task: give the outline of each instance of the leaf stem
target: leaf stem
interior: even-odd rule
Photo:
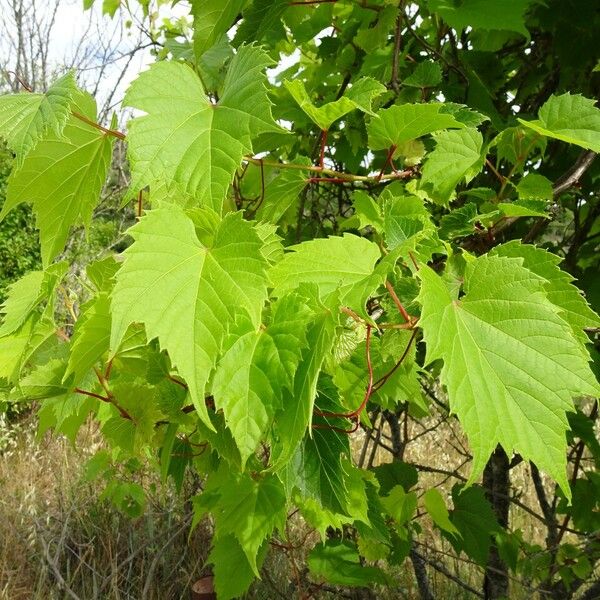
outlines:
[[[406,322],[409,323],[412,321],[410,316],[401,302],[394,289],[392,285],[389,281],[386,281],[385,286],[393,300],[400,313]]]
[[[366,406],[373,392],[374,378],[372,362],[370,353],[372,325],[366,324],[367,329],[365,347],[368,372],[368,383],[363,400],[357,409],[349,413],[340,413],[316,410],[315,412],[318,416],[334,418],[345,418],[352,419],[356,418],[357,422],[357,426],[354,432],[358,427],[358,422],[360,415]]]
[[[79,112],[73,111],[72,113],[76,118],[97,129],[108,135],[115,137],[121,140],[126,140],[126,135],[120,131],[107,128],[92,120],[88,118]]]
[[[388,380],[393,374],[400,366],[403,362],[407,356],[410,349],[415,339],[418,330],[415,328],[409,341],[401,357],[390,371],[383,376],[376,382],[373,387],[373,391],[378,391]]]
[[[389,163],[393,165],[392,161],[393,155],[397,147],[395,144],[392,144],[389,149],[384,163],[382,167],[380,172],[377,177],[377,181],[381,181],[382,178]],[[393,171],[397,172],[394,168]]]

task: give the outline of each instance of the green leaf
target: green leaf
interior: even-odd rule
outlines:
[[[302,357],[295,374],[293,391],[284,393],[284,400],[282,409],[278,412],[275,418],[276,431],[279,438],[279,445],[274,451],[274,464],[279,465],[283,464],[292,457],[304,435],[311,421],[317,389],[319,374],[325,360],[330,353],[336,338],[335,332],[339,319],[337,295],[332,295],[325,305],[317,299],[311,302],[314,306],[315,317],[306,332],[306,347],[302,353]]]
[[[21,167],[13,171],[9,179],[6,201],[0,214],[0,221],[13,208],[23,202],[32,202],[37,224],[40,231],[41,252],[44,265],[48,265],[63,249],[71,227],[79,223],[89,228],[94,207],[98,200],[109,169],[114,138],[71,115],[59,137],[53,130],[37,143],[24,159]],[[79,93],[73,107],[86,118],[92,121],[96,119],[96,102],[87,94]]]
[[[60,138],[69,118],[71,107],[78,92],[73,72],[69,72],[51,85],[45,94],[32,93],[28,92],[16,94],[0,96],[0,136],[5,138],[9,147],[15,152],[17,159],[17,166],[21,165],[25,156],[48,132],[52,132],[56,137]]]
[[[218,41],[231,28],[234,23],[235,19],[240,12],[247,0],[192,0],[192,7],[191,12],[194,19],[194,50],[197,60]]]
[[[55,337],[56,327],[50,319],[39,319],[32,314],[21,327],[14,332],[0,338],[0,377],[12,383],[17,383],[20,371],[31,356],[42,344]]]
[[[460,535],[460,533],[454,524],[450,520],[446,504],[440,492],[436,488],[431,488],[425,492],[423,498],[425,507],[430,516],[435,524],[441,529],[452,535],[456,534]]]
[[[335,121],[341,118],[353,110],[358,109],[368,114],[375,115],[372,111],[372,101],[386,90],[385,86],[371,78],[363,77],[350,87],[343,96],[334,101],[325,104],[318,108],[314,106],[301,80],[297,79],[290,81],[285,81],[284,84],[294,99],[302,109],[321,130],[327,131]]]
[[[383,229],[383,220],[380,206],[367,192],[360,190],[356,190],[352,196],[352,201],[356,215],[360,221],[359,229],[369,226],[373,227],[376,231],[381,232]]]
[[[522,125],[531,129],[544,136],[564,141],[600,153],[600,110],[595,105],[595,100],[586,98],[580,95],[572,95],[568,92],[559,96],[551,96],[540,109],[538,115],[540,119],[533,121],[526,121],[522,119],[518,119]]]
[[[398,461],[390,463],[385,463],[374,468],[373,471],[379,483],[381,495],[387,495],[396,486],[400,485],[406,490],[408,490],[416,485],[418,481],[418,474],[416,470],[412,465]]]
[[[473,234],[476,230],[474,223],[477,221],[478,214],[477,211],[477,204],[470,202],[462,206],[451,211],[450,213],[443,216],[440,221],[440,227],[438,231],[440,237],[444,239],[452,239],[457,237],[461,237]]]
[[[496,208],[501,211],[504,216],[509,217],[548,217],[548,202],[541,200],[518,200],[510,203],[497,203]]]
[[[66,365],[63,359],[53,359],[36,368],[20,380],[19,385],[20,391],[24,399],[31,400],[40,400],[65,395],[68,391],[67,387],[62,383],[63,376]]]
[[[75,328],[71,343],[71,347],[68,365],[65,374],[65,379],[74,373],[73,385],[78,385],[86,374],[109,349],[111,326],[109,297],[107,293],[102,293],[90,301],[83,307]]]
[[[212,387],[216,409],[223,409],[228,427],[231,431],[240,451],[243,468],[248,457],[253,453],[270,426],[275,411],[282,406],[284,389],[292,390],[294,377],[306,340],[305,330],[311,319],[312,311],[306,306],[306,299],[296,293],[284,297],[274,305],[272,323],[258,331],[251,331],[238,338],[219,363]]]
[[[460,486],[454,486],[452,493],[454,508],[450,514],[450,519],[461,536],[451,534],[446,536],[457,551],[462,550],[480,565],[484,567],[487,563],[491,542],[491,535],[500,529],[491,506],[485,496],[484,490],[478,486],[474,486],[461,490]]]
[[[369,142],[369,147],[373,150],[382,150],[394,146],[398,146],[405,142],[416,139],[433,132],[450,128],[464,128],[464,124],[460,122],[452,115],[442,111],[444,105],[440,103],[432,103],[428,104],[411,104],[397,105],[378,111],[376,117],[371,120],[367,127]]]
[[[4,313],[4,317],[0,331],[0,338],[13,333],[20,328],[32,312],[44,299],[44,295],[42,292],[42,286],[45,275],[44,271],[32,271],[24,276],[19,280],[11,284],[7,298],[0,308],[0,312]]]
[[[427,232],[431,232],[435,229],[430,219],[430,213],[425,207],[423,200],[416,196],[390,196],[384,204],[384,233],[388,249],[393,250],[399,247],[413,249],[418,240]]]
[[[274,287],[273,295],[280,296],[295,289],[303,283],[312,283],[317,285],[321,296],[325,297],[338,289],[340,296],[340,302],[354,305],[357,297],[361,295],[361,283],[372,274],[376,262],[380,257],[380,251],[376,244],[364,238],[349,234],[340,237],[332,236],[326,239],[314,239],[286,248],[290,250],[278,264],[273,267],[270,274]]]
[[[405,78],[402,82],[404,86],[423,88],[434,87],[441,83],[442,79],[442,71],[440,66],[438,63],[431,61],[424,61],[418,63],[412,74]]]
[[[600,318],[590,307],[582,294],[572,283],[574,279],[570,274],[560,269],[559,264],[563,261],[560,257],[541,248],[526,244],[522,244],[518,241],[512,241],[494,248],[491,253],[493,255],[523,259],[523,266],[545,280],[545,292],[548,299],[561,310],[560,316],[571,325],[574,335],[586,344],[589,340],[583,330],[587,328],[600,327]]]
[[[283,32],[283,26],[282,15],[289,6],[289,0],[254,0],[244,11],[244,17],[239,26],[234,42],[259,42],[270,34],[275,31]]]
[[[214,509],[214,514],[216,525],[217,538],[230,534],[237,539],[255,575],[259,575],[257,563],[257,557],[264,540],[272,533],[275,528],[286,521],[286,497],[281,483],[274,475],[268,475],[256,481],[248,475],[242,475],[234,478],[230,477],[221,484],[218,491],[220,498],[218,505]]]
[[[462,130],[443,132],[435,135],[436,147],[434,151],[430,153],[424,166],[420,186],[424,190],[437,202],[447,204],[452,196],[457,185],[463,180],[470,181],[479,170],[483,162],[482,151],[483,139],[480,133],[474,128],[467,128]]]
[[[533,130],[519,126],[506,128],[493,139],[490,145],[492,147],[496,146],[498,159],[507,161],[513,166],[515,174],[522,173],[528,158],[535,152],[537,156],[543,157],[547,143],[546,139]]]
[[[299,169],[290,169],[284,169],[270,181],[266,185],[264,191],[264,196],[256,213],[256,218],[262,221],[266,221],[277,224],[289,215],[292,217],[288,220],[295,222],[298,210],[299,195],[306,185],[306,171]],[[310,160],[300,157],[299,164],[310,165]],[[282,225],[284,227],[288,224],[284,222]]]
[[[144,111],[148,114],[129,121],[128,152],[132,167],[131,191],[135,191],[161,180],[178,183],[184,192],[194,196],[200,204],[220,211],[236,170],[240,166],[243,155],[252,153],[252,139],[261,133],[280,130],[271,116],[271,104],[267,96],[264,68],[272,63],[264,51],[254,46],[243,46],[230,63],[218,104],[213,104],[204,91],[200,80],[191,68],[181,63],[171,62],[159,62],[143,73],[132,83],[123,101],[124,105]]]
[[[327,542],[316,545],[311,551],[307,560],[310,573],[318,581],[326,581],[335,585],[364,587],[376,583],[385,584],[387,579],[383,571],[375,567],[361,565],[357,549],[348,542],[337,540],[328,540]]]
[[[440,15],[448,24],[459,32],[467,27],[471,27],[475,29],[511,31],[518,32],[529,39],[529,34],[524,24],[525,12],[534,0],[495,0],[491,2],[484,0],[463,0],[459,3],[448,0],[428,0],[428,6],[430,10]]]
[[[119,268],[119,264],[112,255],[102,259],[88,264],[86,268],[86,274],[90,281],[98,291],[102,291],[109,287],[111,287],[114,282],[114,277]]]
[[[214,585],[219,600],[229,600],[242,597],[255,578],[255,573],[240,544],[234,535],[229,534],[213,539],[213,545],[207,561],[213,565]],[[269,545],[265,542],[260,548],[257,559],[257,569],[261,568],[267,553]]]
[[[456,301],[443,280],[427,266],[419,270],[422,287],[419,298],[423,308],[420,322],[427,346],[426,364],[440,358],[445,362],[440,376],[448,391],[451,410],[457,414],[468,436],[474,457],[470,483],[482,473],[488,458],[499,442],[509,454],[519,452],[525,460],[531,460],[549,473],[560,485],[566,494],[570,494],[566,473],[566,412],[573,410],[572,397],[587,394],[594,395],[599,389],[588,366],[589,355],[574,336],[571,327],[557,314],[557,310],[544,293],[545,281],[523,266],[523,259],[483,256],[467,265],[464,287],[466,294]]]
[[[542,175],[535,173],[529,173],[518,182],[517,187],[518,196],[520,200],[552,200],[553,196],[553,191],[552,182]]]
[[[145,324],[148,339],[158,338],[161,348],[167,350],[173,364],[189,385],[192,399],[203,421],[212,429],[204,400],[205,387],[219,357],[227,328],[235,323],[236,316],[247,316],[257,328],[267,294],[266,261],[262,254],[263,243],[251,224],[242,220],[241,213],[228,214],[219,225],[210,248],[199,242],[193,223],[180,208],[172,205],[148,212],[131,230],[135,243],[125,251],[125,261],[118,274],[113,294],[111,350],[116,351],[129,325],[136,322]]]
[[[403,525],[412,519],[417,507],[417,497],[416,492],[412,492],[406,493],[401,485],[395,485],[390,491],[389,495],[380,498],[381,503],[389,515],[394,518],[398,525]]]
[[[298,488],[302,498],[309,498],[319,503],[321,507],[339,514],[348,514],[348,488],[346,483],[347,473],[342,458],[350,456],[350,448],[347,434],[342,432],[344,428],[349,428],[345,419],[336,419],[328,417],[315,417],[312,436],[306,436],[294,456],[285,469],[288,488]],[[329,379],[322,378],[316,404],[320,410],[330,412],[345,412],[336,397],[338,393]]]

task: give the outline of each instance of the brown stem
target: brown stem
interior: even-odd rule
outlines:
[[[381,180],[388,165],[393,163],[392,161],[393,155],[397,147],[395,144],[392,144],[388,150],[385,161],[377,177],[377,181],[381,181]],[[395,170],[394,168],[394,172],[398,172]]]
[[[393,300],[400,313],[404,319],[407,323],[411,322],[411,319],[405,308],[402,304],[395,291],[392,285],[389,281],[386,281],[385,286]]]
[[[322,170],[324,167],[324,160],[326,144],[327,142],[328,130],[325,129],[321,131],[320,151],[319,160],[319,165]]]

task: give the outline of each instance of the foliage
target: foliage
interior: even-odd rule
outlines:
[[[8,285],[18,279],[28,271],[40,268],[41,264],[38,239],[31,218],[31,210],[26,206],[22,206],[10,213],[0,224],[0,301],[5,301]],[[0,204],[4,204],[6,191],[6,181],[10,173],[12,161],[8,153],[4,150],[0,150]]]
[[[11,286],[0,331],[0,393],[10,402],[39,401],[40,430],[52,429],[73,439],[89,417],[98,422],[111,451],[90,463],[107,478],[105,496],[134,518],[144,510],[144,489],[124,486],[113,476],[118,466],[144,457],[180,489],[187,470],[199,473],[204,488],[193,500],[195,525],[209,514],[215,527],[210,557],[219,598],[239,597],[259,573],[271,546],[292,554],[288,522],[298,512],[323,539],[308,552],[306,586],[394,586],[393,572],[410,557],[422,596],[428,597],[421,519],[426,513],[455,550],[484,569],[487,598],[507,596],[508,569],[543,593],[566,598],[585,584],[600,554],[580,502],[599,501],[595,437],[599,318],[572,280],[577,275],[596,306],[600,207],[595,151],[600,147],[600,111],[593,102],[598,83],[589,28],[598,15],[585,12],[589,21],[574,46],[561,37],[580,17],[565,19],[568,3],[498,2],[492,11],[480,0],[401,2],[340,0],[309,2],[204,2],[192,1],[190,21],[168,22],[152,34],[166,40],[155,64],[130,85],[122,105],[136,110],[124,133],[97,123],[95,101],[68,76],[41,95],[10,95],[0,102],[0,132],[17,156],[0,219],[24,202],[32,204],[40,234],[42,266]],[[82,289],[66,295],[67,319],[61,305],[69,260],[58,261],[76,225],[89,227],[110,167],[115,139],[126,140],[130,179],[124,202],[135,198],[139,221],[129,229],[131,246],[88,263]],[[442,461],[420,470],[403,461],[410,420],[421,424],[437,409],[460,423],[468,441],[467,470],[448,470]],[[545,553],[509,526],[510,469],[528,462],[548,536]],[[365,469],[365,452],[379,417],[390,427],[392,464]],[[426,469],[453,477],[452,508],[431,487],[420,501]],[[370,434],[359,458],[347,440],[362,427]],[[557,483],[551,500],[538,469]],[[110,1],[104,8],[113,15],[119,5]]]

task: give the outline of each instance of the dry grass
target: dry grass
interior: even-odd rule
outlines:
[[[8,600],[60,598],[168,599],[184,597],[191,583],[202,574],[207,555],[210,536],[206,528],[199,527],[188,542],[191,509],[176,495],[156,484],[150,486],[149,502],[144,517],[132,520],[121,514],[109,504],[98,500],[100,483],[84,481],[81,476],[83,463],[99,448],[99,439],[91,427],[82,432],[76,451],[66,440],[47,437],[38,444],[34,440],[33,422],[26,421],[4,436],[0,460],[0,598]]]

